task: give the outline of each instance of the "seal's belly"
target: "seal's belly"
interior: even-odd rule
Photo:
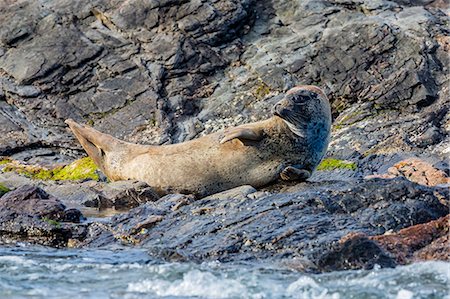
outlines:
[[[166,152],[159,149],[158,153],[147,153],[134,158],[127,166],[127,179],[135,179],[144,181],[161,193],[176,192],[208,195],[238,186],[247,184],[257,187],[265,185],[277,179],[281,170],[283,159],[277,157],[266,150],[261,150],[255,146],[246,146],[236,139],[224,144],[209,141],[204,143],[200,141],[168,147]]]

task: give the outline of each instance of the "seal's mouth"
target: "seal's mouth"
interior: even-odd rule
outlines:
[[[285,99],[284,99],[276,103],[272,109],[272,114],[282,118],[285,118],[287,114],[289,109],[288,110],[287,104],[288,104]]]
[[[279,117],[282,117],[278,111],[274,108],[273,110],[272,108],[272,114]]]

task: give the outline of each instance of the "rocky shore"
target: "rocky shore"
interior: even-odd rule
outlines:
[[[449,165],[450,141],[449,62],[450,42],[448,24],[450,10],[444,1],[371,1],[365,0],[249,1],[140,1],[22,1],[5,1],[0,6],[0,100],[0,244],[37,244],[61,248],[140,247],[158,259],[174,261],[233,261],[266,260],[294,270],[312,272],[394,266],[424,260],[450,260],[449,227]],[[296,184],[276,183],[260,190],[244,186],[202,198],[180,194],[172,194],[159,198],[147,184],[140,182],[108,182],[88,159],[63,122],[68,117],[128,141],[145,144],[165,144],[183,142],[230,126],[266,118],[273,104],[289,89],[298,84],[311,84],[321,86],[330,98],[334,120],[332,138],[327,157],[307,182]]]

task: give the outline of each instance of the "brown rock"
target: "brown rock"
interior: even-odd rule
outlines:
[[[378,244],[369,238],[364,233],[354,232],[344,236],[336,243],[331,246],[331,250],[327,251],[317,260],[316,264],[319,270],[324,271],[333,271],[339,269],[372,269],[375,264],[385,267],[394,267],[396,264],[394,259]]]
[[[400,162],[389,168],[387,174],[375,175],[368,176],[365,178],[383,178],[388,179],[396,177],[402,176],[406,178],[411,181],[415,182],[422,185],[430,186],[434,186],[444,184],[450,184],[450,179],[445,172],[434,167],[429,163],[422,160],[418,158],[410,158]]]
[[[450,260],[449,226],[450,218],[450,214],[437,220],[402,229],[396,233],[369,237],[369,239],[376,241],[381,247],[393,255],[399,264],[406,264],[413,261],[434,260]]]

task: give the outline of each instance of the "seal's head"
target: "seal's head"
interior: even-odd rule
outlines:
[[[321,89],[315,86],[304,85],[292,88],[286,93],[285,97],[276,104],[275,105],[272,110],[273,114],[283,119],[283,120],[294,134],[300,137],[308,137],[307,134],[311,135],[313,133],[308,131],[320,129],[325,134],[329,134],[331,123],[331,115],[330,106],[327,97]],[[313,136],[317,136],[321,132],[316,132]]]

